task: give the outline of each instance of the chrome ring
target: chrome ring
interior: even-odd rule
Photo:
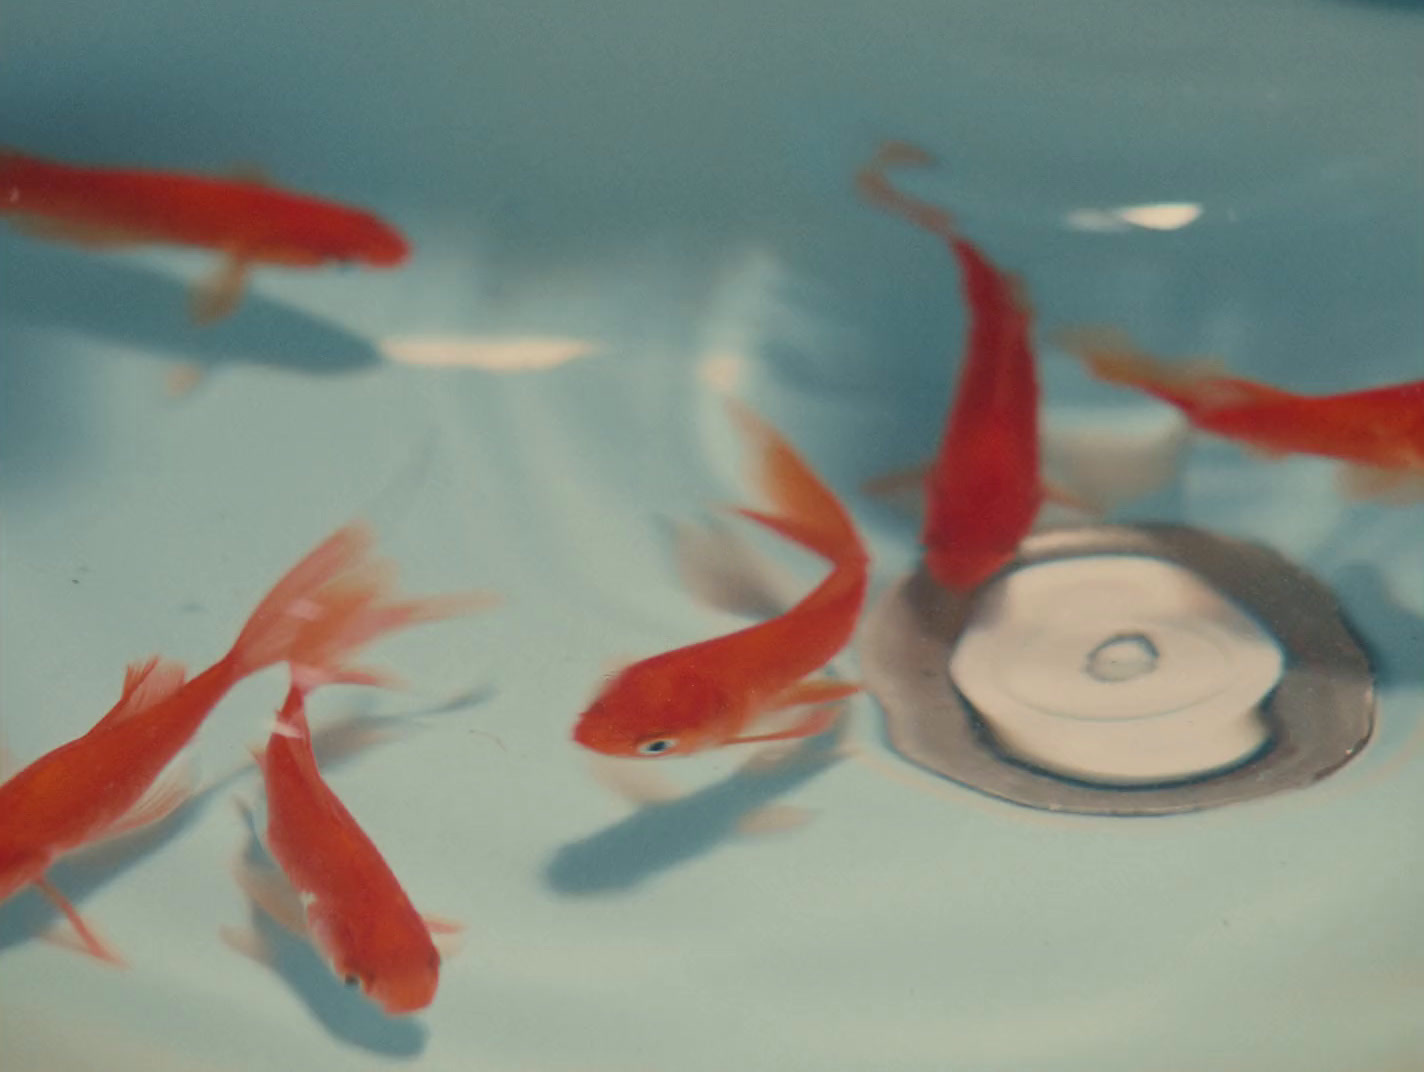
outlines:
[[[869,614],[860,653],[865,682],[884,710],[890,747],[913,763],[977,791],[1025,806],[1050,811],[1123,816],[1159,815],[1231,804],[1309,785],[1330,774],[1359,753],[1374,731],[1375,681],[1368,657],[1344,620],[1335,597],[1323,583],[1268,548],[1177,525],[1153,524],[1137,526],[1099,526],[1045,531],[1027,539],[1009,570],[1045,562],[1104,554],[1154,556],[1188,569],[1255,617],[1287,654],[1283,676],[1260,709],[1270,735],[1259,752],[1229,770],[1169,784],[1114,786],[1087,783],[1038,769],[1002,752],[949,678],[949,658],[983,588],[962,596],[942,588],[921,568],[886,591]]]

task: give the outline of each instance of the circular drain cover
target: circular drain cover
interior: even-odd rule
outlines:
[[[1271,550],[1175,525],[1054,530],[1029,538],[1012,568],[972,593],[957,596],[934,583],[922,570],[893,587],[872,611],[861,654],[867,684],[886,712],[891,745],[909,760],[968,786],[1023,805],[1052,810],[1118,815],[1159,814],[1221,805],[1306,785],[1333,771],[1358,752],[1373,730],[1374,693],[1368,660],[1348,630],[1328,589]]]

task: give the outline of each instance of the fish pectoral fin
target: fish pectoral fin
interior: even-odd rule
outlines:
[[[422,919],[431,935],[444,934],[456,934],[461,933],[466,929],[464,924],[456,920],[450,918],[432,914],[422,914]]]
[[[215,272],[198,283],[193,290],[191,309],[192,319],[199,324],[211,324],[230,315],[239,303],[246,285],[251,266],[250,260],[238,254],[228,254]]]
[[[636,808],[670,803],[685,796],[686,792],[659,771],[652,768],[646,761],[608,757],[596,754],[587,761],[590,774],[597,783]]]
[[[736,828],[739,833],[747,835],[762,835],[782,833],[803,827],[814,818],[815,813],[810,809],[788,804],[770,804],[748,813],[737,824]]]
[[[297,891],[279,869],[257,865],[240,856],[233,866],[233,877],[246,896],[276,922],[291,932],[304,938],[310,938],[306,909]]]
[[[728,741],[729,744],[741,744],[789,740],[816,736],[831,729],[839,720],[843,713],[839,703],[825,703],[814,708],[809,715],[785,729],[766,733],[736,737]]]
[[[218,933],[221,941],[234,951],[266,967],[273,967],[274,957],[271,945],[264,935],[251,926],[237,927],[224,925],[219,928]]]
[[[49,899],[64,915],[74,934],[51,930],[45,932],[44,938],[54,944],[81,952],[117,967],[126,967],[124,960],[92,930],[70,901],[46,878],[42,877],[34,881],[35,887]]]
[[[133,230],[106,225],[41,216],[17,214],[9,217],[9,221],[15,230],[27,236],[74,245],[91,250],[112,249],[141,244],[149,240],[149,236]]]
[[[125,678],[120,700],[94,727],[110,727],[140,714],[172,696],[185,683],[186,671],[183,664],[155,655],[146,660],[132,662],[126,669]]]
[[[1341,493],[1348,498],[1356,500],[1369,500],[1396,505],[1424,502],[1424,470],[1405,468],[1388,468],[1348,463],[1340,469],[1337,476],[1337,484]]]
[[[846,698],[862,691],[863,686],[857,682],[827,677],[802,680],[773,697],[767,710],[781,710],[811,704],[822,704]]]
[[[443,961],[450,959],[459,953],[464,946],[463,925],[454,921],[432,916],[422,916],[433,944]]]
[[[117,839],[143,830],[167,819],[189,802],[198,790],[198,779],[194,763],[185,756],[176,762],[168,772],[155,781],[138,801],[103,832],[93,843]]]
[[[172,367],[165,375],[165,390],[170,398],[181,399],[190,395],[204,383],[207,377],[207,370],[200,364],[193,362],[184,362]]]

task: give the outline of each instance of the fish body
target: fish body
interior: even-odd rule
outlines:
[[[429,929],[371,839],[324,780],[318,768],[305,715],[303,690],[294,684],[280,710],[277,725],[260,757],[267,802],[266,847],[304,903],[306,930],[341,979],[361,988],[391,1016],[411,1013],[430,1005],[437,989],[441,959]]]
[[[969,323],[964,362],[939,447],[925,479],[925,514],[922,531],[926,568],[939,583],[958,592],[974,588],[1009,562],[1032,526],[1046,495],[1041,475],[1038,418],[1039,390],[1032,338],[1032,313],[1017,281],[997,268],[979,248],[959,235],[949,215],[892,187],[883,173],[887,165],[928,163],[928,157],[917,149],[896,143],[886,146],[859,177],[858,186],[865,199],[944,239],[959,265]]]
[[[196,295],[194,317],[205,322],[229,314],[239,301],[248,270],[254,263],[306,269],[339,262],[391,269],[409,257],[409,244],[395,228],[367,211],[280,189],[257,180],[213,177],[139,169],[85,167],[0,150],[0,213],[20,229],[41,237],[99,249],[151,244],[177,245],[212,250],[225,255],[221,269]]]
[[[409,246],[396,230],[369,212],[247,180],[218,178],[150,170],[82,167],[6,151],[0,154],[0,215],[53,221],[57,227],[74,226],[77,238],[86,228],[100,245],[107,236],[112,244],[155,243],[191,246],[241,254],[252,261],[296,267],[310,267],[332,262],[352,262],[377,267],[394,267],[408,258]]]
[[[191,741],[210,712],[237,682],[272,665],[285,662],[307,681],[382,682],[380,674],[346,665],[345,659],[380,635],[411,623],[445,617],[469,605],[463,598],[388,601],[389,571],[367,557],[372,538],[362,526],[350,526],[335,533],[288,571],[254,610],[227,656],[188,681],[181,665],[155,657],[129,667],[120,701],[90,731],[40,757],[0,784],[0,903],[27,885],[35,885],[63,911],[94,956],[117,962],[118,958],[91,934],[73,907],[44,877],[53,862],[68,852],[158,821],[188,799],[182,786],[161,783],[160,774]]]
[[[1224,373],[1203,362],[1169,362],[1144,353],[1114,332],[1065,332],[1061,336],[1062,346],[1081,357],[1088,371],[1099,380],[1141,391],[1177,408],[1196,428],[1234,441],[1267,455],[1306,454],[1326,457],[1373,469],[1424,472],[1424,380],[1323,396],[1306,396]]]
[[[868,584],[868,555],[844,506],[778,432],[744,407],[730,402],[732,415],[753,450],[760,485],[778,512],[738,509],[741,514],[831,562],[831,571],[811,592],[784,613],[732,633],[640,660],[616,674],[579,718],[572,737],[582,746],[607,755],[645,757],[688,754],[730,744],[811,736],[830,727],[835,712],[821,708],[785,729],[764,726],[766,717],[855,693],[858,684],[809,677],[833,659],[851,639]]]

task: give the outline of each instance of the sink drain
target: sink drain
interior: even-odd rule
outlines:
[[[1324,585],[1269,549],[1178,526],[1149,525],[1052,530],[1028,539],[1011,569],[966,596],[940,588],[922,570],[895,585],[872,610],[861,652],[865,680],[886,713],[889,742],[898,753],[920,766],[987,794],[1039,809],[1113,815],[1163,814],[1228,804],[1310,784],[1341,766],[1360,750],[1373,730],[1374,692],[1369,661],[1341,618],[1334,597]]]

